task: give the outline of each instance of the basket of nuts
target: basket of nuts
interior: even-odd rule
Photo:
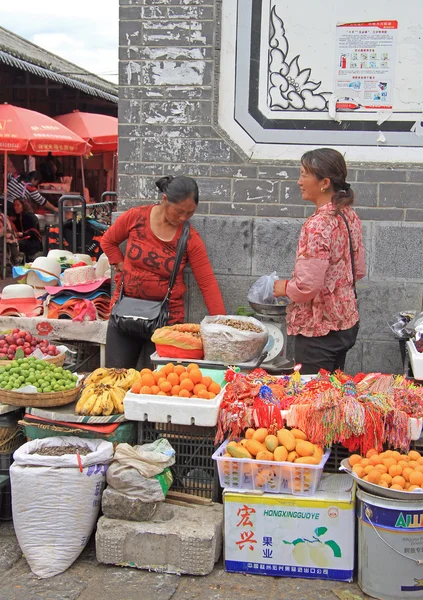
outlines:
[[[200,331],[204,349],[205,360],[221,362],[228,365],[248,362],[258,358],[261,354],[268,341],[268,332],[265,326],[259,321],[253,317],[237,316],[207,316],[201,321]]]

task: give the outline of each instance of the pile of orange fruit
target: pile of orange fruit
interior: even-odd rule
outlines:
[[[403,491],[413,491],[417,488],[423,488],[423,458],[419,452],[412,450],[406,454],[402,454],[397,451],[388,450],[379,454],[376,449],[372,449],[367,452],[365,457],[355,454],[351,455],[348,460],[353,472],[361,479],[380,486],[394,490]]]
[[[156,371],[145,369],[141,370],[139,379],[132,385],[131,392],[138,394],[150,394],[160,396],[176,396],[185,398],[189,398],[193,397],[205,399],[214,399],[221,390],[221,386],[208,376],[204,376],[196,363],[189,364],[186,368],[181,365],[176,365],[169,363]]]

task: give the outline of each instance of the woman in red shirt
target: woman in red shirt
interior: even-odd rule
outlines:
[[[162,193],[162,203],[133,208],[122,214],[103,236],[101,244],[102,248],[117,272],[116,279],[116,288],[113,301],[117,301],[123,275],[125,296],[155,301],[163,300],[166,294],[175,258],[178,241],[182,232],[183,224],[194,215],[199,201],[198,185],[191,177],[181,176],[176,177],[168,176],[157,180],[156,185]],[[210,315],[225,314],[225,308],[220,290],[207,255],[206,248],[197,231],[191,226],[185,251],[169,302],[169,324],[184,322],[184,296],[186,289],[183,277],[185,267],[189,264],[196,279]],[[144,345],[147,351],[152,350],[151,344],[136,337],[124,335],[109,322],[106,344],[106,367],[125,368],[136,367]],[[120,244],[127,241],[125,256],[121,253]],[[144,363],[148,363],[148,357],[144,357]]]
[[[295,361],[302,364],[301,373],[306,374],[316,373],[322,368],[330,372],[344,368],[347,351],[354,346],[359,328],[359,316],[354,283],[366,275],[361,221],[351,207],[355,197],[350,185],[346,182],[347,168],[343,156],[335,150],[326,148],[306,152],[302,158],[298,184],[304,199],[316,204],[316,210],[303,226],[298,243],[293,277],[289,280],[279,280],[275,282],[274,297],[287,296],[292,302],[287,308],[287,334],[295,336]]]

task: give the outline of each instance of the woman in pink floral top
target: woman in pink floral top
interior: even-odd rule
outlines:
[[[301,372],[305,374],[316,373],[322,368],[330,372],[344,368],[347,351],[354,346],[358,334],[359,318],[354,282],[364,277],[366,272],[361,222],[351,207],[354,200],[354,192],[346,181],[347,169],[343,156],[333,149],[324,148],[306,152],[301,159],[300,177],[298,183],[304,200],[314,202],[316,210],[303,226],[298,244],[293,277],[289,280],[279,280],[275,282],[274,293],[275,297],[286,296],[292,301],[287,308],[287,323],[288,335],[295,335],[295,361],[302,364]],[[351,258],[349,230],[353,249],[353,262]]]

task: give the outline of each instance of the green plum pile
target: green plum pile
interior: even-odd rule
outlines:
[[[38,393],[47,393],[63,391],[74,389],[77,385],[78,376],[61,367],[58,367],[44,360],[35,359],[34,357],[28,357],[11,361],[7,366],[0,366],[0,389],[9,390],[17,390],[27,385],[31,385],[36,387]]]

